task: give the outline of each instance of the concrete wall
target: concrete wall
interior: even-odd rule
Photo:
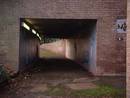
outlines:
[[[65,47],[66,53],[65,51],[66,58],[73,60],[75,60],[76,55],[75,44],[75,39],[68,39],[67,38]]]
[[[93,73],[94,75],[96,71],[96,35],[95,26],[93,27],[91,32],[90,33],[89,31],[87,36],[85,35],[84,34],[84,38],[81,38],[75,39],[75,43],[76,47],[75,54],[76,58],[75,56],[77,62],[79,63],[89,71]]]
[[[2,58],[0,62],[6,66],[10,67],[13,71],[17,72],[18,71],[19,53],[19,19],[22,18],[47,18],[68,19],[97,19],[96,36],[96,40],[97,44],[96,49],[97,49],[96,56],[97,54],[96,60],[97,66],[96,75],[115,74],[120,74],[124,72],[125,72],[125,67],[126,63],[125,56],[126,56],[125,51],[126,45],[125,47],[125,42],[126,34],[118,34],[115,32],[116,26],[116,20],[120,18],[126,18],[126,0],[73,0],[10,0],[0,0],[0,31],[0,58]],[[124,39],[123,41],[118,41],[116,38],[121,35]]]
[[[20,41],[19,46],[20,44],[19,49],[19,71],[21,71],[25,70],[30,67],[32,66],[29,66],[33,63],[31,62],[34,62],[38,59],[38,55],[39,41],[38,37],[31,32],[22,27],[21,26],[20,37]]]
[[[80,63],[87,63],[88,65],[88,61],[89,49],[89,37],[87,38],[83,38],[75,39],[75,44],[76,44],[75,48],[76,46],[76,52],[75,50],[76,56],[76,60]]]
[[[94,27],[91,33],[89,40],[89,52],[88,59],[89,57],[88,64],[88,70],[93,73],[96,74],[95,71],[96,73],[96,56],[97,58],[96,54],[97,50],[96,49],[97,44],[96,41],[96,28]]]

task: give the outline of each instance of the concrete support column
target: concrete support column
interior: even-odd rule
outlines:
[[[75,40],[73,39],[69,39],[67,40],[66,41],[66,51],[65,55],[66,53],[66,58],[74,60],[76,55],[75,52]]]

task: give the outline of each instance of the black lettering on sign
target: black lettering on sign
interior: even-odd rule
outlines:
[[[117,30],[118,29],[120,29],[124,31],[125,32],[127,28],[126,22],[122,23],[124,24],[118,24]]]

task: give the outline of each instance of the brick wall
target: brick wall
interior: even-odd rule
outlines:
[[[125,72],[125,41],[126,34],[118,35],[120,34],[115,33],[115,25],[116,19],[121,18],[126,18],[126,0],[11,0],[13,1],[7,0],[0,0],[0,31],[0,58],[2,58],[0,62],[6,65],[11,66],[12,70],[18,70],[19,60],[18,61],[19,53],[19,19],[22,18],[47,18],[78,19],[97,19],[96,37],[97,47],[97,67],[96,71],[97,75],[114,74],[120,74],[124,72]],[[115,40],[117,39],[115,38],[119,36],[121,36],[125,39],[122,41]]]
[[[127,33],[127,98],[130,98],[130,0],[128,0],[127,9],[127,22],[128,26]]]

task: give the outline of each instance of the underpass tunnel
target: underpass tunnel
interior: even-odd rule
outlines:
[[[21,25],[20,36],[20,50],[19,55],[20,53],[19,67],[20,65],[19,70],[24,70],[32,66],[30,64],[38,59],[46,60],[47,61],[43,61],[43,65],[45,65],[49,63],[50,66],[58,64],[64,69],[66,68],[64,67],[72,67],[73,68],[74,63],[81,66],[87,70],[92,73],[96,72],[96,20],[94,19],[45,19],[31,18],[27,18],[25,19],[21,19],[21,23],[25,23],[30,29],[27,28],[22,25]],[[64,65],[66,66],[62,67]],[[74,62],[73,64],[71,63]]]

